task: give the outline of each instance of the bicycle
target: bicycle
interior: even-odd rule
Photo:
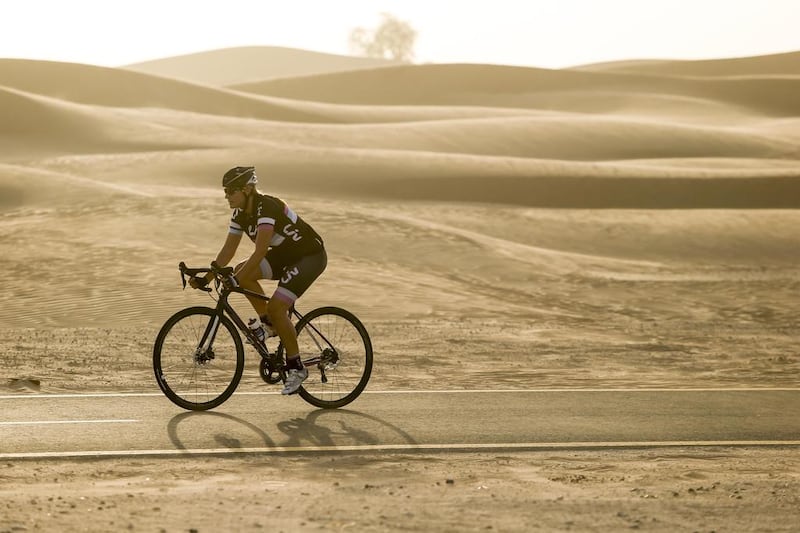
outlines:
[[[213,282],[217,295],[215,307],[189,307],[179,311],[167,319],[156,337],[153,353],[153,364],[156,380],[163,393],[176,405],[189,410],[208,410],[219,406],[233,394],[241,379],[244,368],[244,351],[242,336],[260,354],[259,375],[268,385],[285,381],[286,374],[283,344],[279,343],[274,352],[247,326],[228,301],[228,297],[234,293],[252,296],[268,301],[269,297],[241,288],[234,277],[232,267],[219,267],[214,261],[209,268],[188,268],[182,261],[179,265],[184,291],[188,278],[213,272]],[[297,392],[305,401],[319,408],[338,408],[353,402],[365,388],[371,374],[373,358],[371,340],[365,327],[356,316],[344,309],[329,306],[315,309],[303,315],[292,306],[290,313],[297,321],[295,326],[302,362],[309,370],[309,376]],[[199,289],[212,294],[212,289],[207,286]]]

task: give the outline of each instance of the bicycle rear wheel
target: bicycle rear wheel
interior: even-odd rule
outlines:
[[[314,310],[305,315],[296,325],[297,336],[301,359],[309,372],[309,376],[298,391],[301,397],[312,405],[323,408],[337,408],[348,404],[357,398],[365,388],[371,375],[373,360],[372,346],[367,330],[355,315],[343,309],[335,307],[322,307]],[[283,346],[279,346],[278,353],[282,356]]]
[[[153,362],[156,381],[165,395],[176,405],[189,410],[207,410],[218,406],[230,397],[240,381],[244,366],[244,350],[241,339],[232,322],[226,316],[219,316],[216,310],[208,307],[192,307],[180,311],[168,319],[157,336],[154,347]]]

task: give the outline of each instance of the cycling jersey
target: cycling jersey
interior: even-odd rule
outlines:
[[[302,257],[315,254],[323,249],[323,241],[313,228],[301,218],[281,199],[263,194],[256,194],[254,215],[249,215],[242,209],[234,209],[231,220],[229,232],[235,234],[241,234],[246,232],[250,239],[255,242],[258,226],[264,224],[273,226],[274,233],[269,244],[271,255],[281,257],[284,263]]]

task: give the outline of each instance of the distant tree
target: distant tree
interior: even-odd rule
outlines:
[[[414,57],[414,46],[417,33],[409,23],[401,20],[388,13],[381,13],[382,20],[378,27],[373,30],[358,27],[351,31],[349,41],[351,51],[357,55],[375,58],[391,59],[410,63]]]

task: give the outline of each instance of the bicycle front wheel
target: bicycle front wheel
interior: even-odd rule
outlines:
[[[314,310],[305,315],[296,325],[298,345],[300,350],[300,356],[309,372],[309,376],[298,391],[301,397],[312,405],[323,408],[337,408],[348,404],[357,398],[365,388],[371,375],[373,356],[371,341],[366,329],[356,316],[346,310],[334,307],[322,307]],[[278,350],[282,352],[282,345]]]
[[[156,381],[165,395],[176,405],[189,410],[207,410],[219,406],[232,395],[242,376],[244,365],[244,350],[240,336],[232,323],[227,317],[219,315],[215,309],[204,307],[192,307],[180,311],[168,319],[157,336],[154,347],[153,362]]]

